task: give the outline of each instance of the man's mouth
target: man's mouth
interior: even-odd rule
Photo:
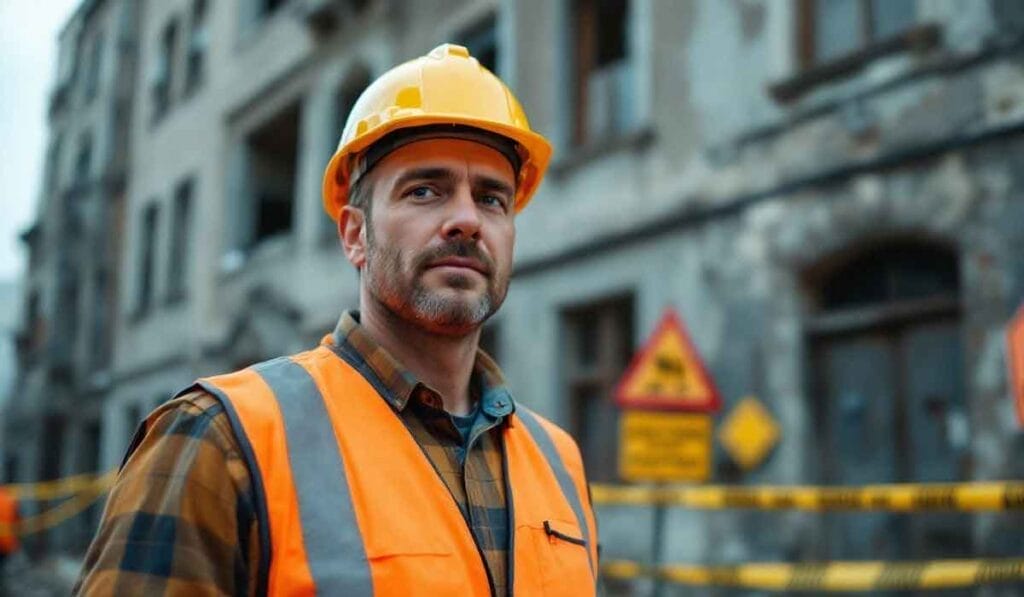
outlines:
[[[475,271],[486,277],[490,274],[488,268],[481,262],[471,258],[459,257],[447,257],[432,262],[428,265],[428,269],[440,267],[449,267],[466,269]]]

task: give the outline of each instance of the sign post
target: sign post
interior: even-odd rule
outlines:
[[[668,308],[650,337],[633,359],[616,388],[615,399],[621,409],[619,471],[622,478],[634,482],[705,482],[710,475],[712,425],[711,414],[720,410],[721,398],[681,320],[672,308]],[[665,524],[665,505],[656,503],[654,513],[654,526],[652,532],[652,566],[662,565],[663,536]],[[656,597],[663,593],[663,581],[656,578],[654,592]]]

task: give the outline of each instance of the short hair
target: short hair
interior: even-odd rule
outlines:
[[[365,219],[368,223],[371,216],[371,212],[373,189],[373,185],[370,176],[362,176],[353,181],[348,191],[348,204],[363,211]]]

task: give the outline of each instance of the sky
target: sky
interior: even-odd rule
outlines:
[[[34,219],[47,139],[46,114],[48,99],[55,77],[57,53],[57,35],[81,0],[0,0],[0,256],[0,281],[17,277],[24,271],[24,262],[27,256],[20,246],[19,235]]]

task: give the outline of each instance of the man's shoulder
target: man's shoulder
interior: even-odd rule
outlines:
[[[141,442],[143,437],[181,435],[209,440],[225,451],[234,451],[237,443],[224,406],[216,396],[198,386],[193,386],[173,398],[161,404],[146,417],[136,435],[133,444]]]
[[[573,436],[557,424],[533,410],[521,404],[516,404],[516,414],[521,420],[529,417],[538,423],[543,430],[549,435],[556,446],[563,452],[567,449],[578,454],[578,446]]]

